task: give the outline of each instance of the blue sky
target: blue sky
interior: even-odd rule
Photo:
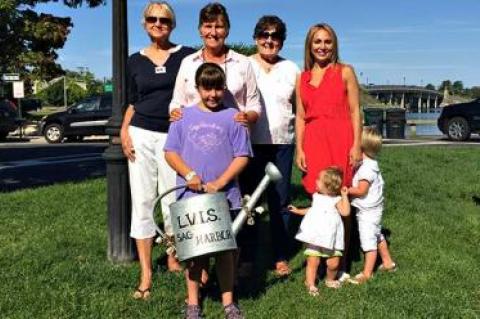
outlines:
[[[311,25],[325,21],[334,27],[339,38],[341,59],[354,66],[360,81],[378,84],[403,84],[404,78],[407,85],[425,85],[429,83],[436,85],[446,79],[463,81],[465,87],[480,86],[480,1],[476,0],[375,0],[371,1],[341,0],[230,0],[221,2],[226,6],[232,23],[228,43],[253,43],[252,34],[255,23],[263,14],[276,14],[286,22],[288,33],[281,55],[294,61],[301,67],[303,63],[303,45],[306,32]],[[86,8],[70,9],[54,2],[37,6],[35,10],[62,16],[71,16],[74,26],[65,46],[59,53],[59,63],[65,68],[88,67],[98,78],[111,77],[111,0],[107,5],[94,9]],[[201,44],[197,29],[199,10],[210,1],[192,0],[170,1],[177,15],[177,26],[172,35],[173,42],[189,45]],[[130,52],[136,51],[148,45],[148,39],[140,23],[141,14],[146,1],[140,0],[128,0],[129,43]]]

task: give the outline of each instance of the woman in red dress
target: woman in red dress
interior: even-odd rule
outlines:
[[[334,165],[343,170],[345,186],[351,186],[352,170],[361,160],[360,140],[362,127],[359,104],[359,86],[353,69],[350,65],[339,63],[337,38],[333,29],[328,24],[317,24],[310,28],[306,38],[304,65],[304,69],[297,83],[296,143],[296,164],[304,173],[303,184],[307,192],[311,194],[315,192],[315,182],[320,171],[327,167]]]
[[[296,89],[297,110],[296,115],[296,163],[300,170],[304,172],[303,183],[305,190],[312,195],[316,190],[315,182],[320,171],[330,166],[338,166],[344,173],[343,186],[351,186],[353,169],[358,165],[362,158],[360,149],[362,126],[359,103],[359,87],[353,67],[339,62],[337,38],[335,32],[329,25],[323,23],[312,26],[307,35],[305,44],[304,71],[297,82]],[[345,249],[339,276],[340,282],[348,279],[350,235],[352,230],[351,223],[351,217],[343,218],[345,230]]]

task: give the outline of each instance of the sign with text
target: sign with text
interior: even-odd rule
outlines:
[[[14,81],[13,84],[13,97],[16,98],[24,98],[24,82],[22,81]]]
[[[19,81],[20,77],[19,74],[13,73],[4,73],[6,74],[2,74],[2,80],[5,81]]]

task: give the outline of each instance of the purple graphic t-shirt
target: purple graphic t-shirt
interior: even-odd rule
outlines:
[[[194,170],[204,183],[213,181],[223,174],[235,157],[245,156],[252,157],[252,152],[247,128],[234,121],[234,116],[237,110],[232,108],[227,108],[214,112],[207,112],[200,109],[198,105],[182,109],[183,114],[181,120],[173,122],[170,126],[164,150],[175,152]],[[237,180],[233,180],[221,190],[225,192],[232,208],[240,207],[241,202],[241,195]],[[188,190],[181,190],[177,193],[182,199],[194,196],[199,193]],[[177,184],[187,184],[182,176],[177,175]]]

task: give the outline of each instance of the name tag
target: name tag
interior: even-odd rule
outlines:
[[[166,73],[166,67],[164,66],[158,66],[156,67],[155,68],[155,74],[159,74]]]

